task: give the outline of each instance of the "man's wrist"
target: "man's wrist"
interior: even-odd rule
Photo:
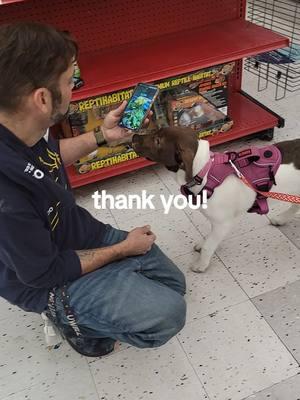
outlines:
[[[116,245],[118,247],[118,251],[120,259],[126,258],[129,254],[128,252],[128,248],[126,239],[120,242]]]
[[[107,140],[105,138],[105,134],[104,136],[103,129],[101,127],[97,127],[93,129],[93,133],[98,147],[103,146],[108,144]]]

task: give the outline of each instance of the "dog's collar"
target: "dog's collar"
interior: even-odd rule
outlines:
[[[213,163],[214,159],[214,153],[210,151],[210,155],[209,159],[202,169],[201,168],[200,172],[195,175],[192,180],[185,184],[184,186],[190,189],[190,188],[195,186],[197,185],[201,185],[205,176],[206,176],[210,169]]]

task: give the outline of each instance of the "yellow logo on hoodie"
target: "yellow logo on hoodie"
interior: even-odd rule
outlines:
[[[47,151],[48,159],[46,162],[40,155],[39,160],[43,165],[44,165],[48,167],[50,173],[51,173],[55,170],[57,170],[59,169],[61,165],[61,161],[60,157],[58,153],[54,152],[47,148]]]

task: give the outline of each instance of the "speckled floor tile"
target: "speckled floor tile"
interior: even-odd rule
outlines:
[[[92,216],[104,223],[111,224],[112,226],[116,226],[116,222],[111,212],[108,208],[100,209],[95,208],[94,201],[92,197],[96,188],[94,185],[89,185],[82,188],[77,189],[75,193],[76,195],[76,203],[90,212]]]
[[[24,311],[17,307],[12,305],[2,298],[0,298],[0,321],[2,321],[6,319],[10,320],[15,319],[19,319],[23,314],[23,316],[28,315],[28,314],[24,312]]]
[[[107,190],[111,188],[126,188],[135,186],[139,188],[143,186],[146,188],[148,186],[158,185],[161,181],[157,174],[152,170],[152,166],[124,174],[119,175],[112,177],[108,179],[102,180],[74,189],[75,197],[85,197],[88,193],[93,192],[97,190]]]
[[[93,194],[96,189],[96,184],[94,183],[92,184],[87,185],[77,188],[73,189],[73,193],[76,199],[76,202],[80,205],[84,207],[84,204],[89,202],[90,200],[91,195]]]
[[[29,313],[24,316],[22,315],[4,320],[0,327],[0,352],[1,356],[0,365],[0,399],[43,381],[46,377],[61,376],[74,367],[86,364],[86,360],[75,352],[65,342],[59,349],[49,351],[46,347],[43,330],[43,322],[39,315]]]
[[[157,175],[172,194],[179,194],[180,192],[178,183],[176,181],[176,174],[168,170],[162,165],[156,164],[158,165],[153,166],[152,169]]]
[[[275,332],[297,360],[300,364],[300,280],[273,291],[261,295],[252,299],[257,308],[271,326]]]
[[[93,217],[105,224],[109,224],[115,228],[118,228],[118,225],[115,219],[110,213],[106,212],[106,210],[96,210],[93,208],[91,208],[90,211]]]
[[[57,375],[55,374],[45,374],[43,377],[41,382],[31,387],[20,392],[14,393],[7,397],[0,399],[5,400],[64,400],[68,399],[77,400],[99,400],[97,391],[87,363],[79,365],[81,366],[73,368],[65,373]]]
[[[299,93],[291,97],[289,96],[288,96],[280,101],[272,101],[273,109],[278,113],[284,118],[286,119],[286,123],[285,127],[288,128],[293,128],[294,126],[295,130],[299,125],[299,113],[300,97]]]
[[[281,381],[295,375],[299,372],[298,364],[284,346],[250,301],[229,308],[218,313],[187,325],[178,336],[193,366],[205,388],[211,400],[239,400]]]
[[[126,222],[127,220],[141,216],[153,211],[158,210],[163,208],[163,204],[160,197],[162,195],[167,199],[170,193],[157,174],[153,172],[151,167],[141,171],[137,171],[136,175],[131,173],[109,180],[98,182],[75,190],[77,203],[88,210],[96,218],[105,223],[109,223],[114,226],[118,226],[118,222]],[[146,195],[154,195],[152,202],[155,210],[153,210],[148,205],[146,209],[138,209],[136,203],[134,203],[133,208],[129,210],[123,209],[119,210],[115,208],[110,208],[110,204],[108,200],[103,209],[95,209],[94,199],[91,197],[98,189],[100,196],[103,189],[106,191],[107,195],[112,195],[115,199],[117,195],[137,195],[141,196],[143,189],[146,193]]]
[[[269,220],[263,215],[254,214],[250,213],[246,213],[236,220],[233,230],[230,232],[228,237],[238,237],[244,234],[245,233],[252,232],[257,230],[268,225],[269,225]]]
[[[187,323],[196,320],[220,310],[247,300],[248,298],[244,292],[235,281],[232,276],[217,257],[213,257],[212,262],[210,266],[205,273],[198,274],[190,270],[190,266],[193,261],[197,259],[197,253],[193,252],[192,253],[175,258],[175,262],[179,268],[183,271],[186,277],[187,285],[187,292],[186,296],[187,306]]]
[[[280,231],[286,236],[300,249],[300,214],[298,213],[289,223],[283,226],[279,227]]]
[[[300,400],[300,376],[299,374],[295,376],[277,384],[254,395],[248,396],[246,400]]]
[[[271,226],[267,226],[254,231],[222,242],[219,249],[217,250],[217,254],[228,268],[238,282],[250,298],[277,288],[300,278],[300,250],[293,245],[276,227]]]
[[[161,181],[160,184],[155,186],[148,186],[146,190],[142,187],[139,189],[137,186],[133,187],[129,187],[124,190],[119,187],[113,189],[107,192],[115,197],[121,194],[125,194],[126,196],[133,195],[138,195],[143,199],[142,191],[145,190],[145,198],[150,198],[153,205],[155,209],[151,209],[149,203],[146,203],[146,209],[139,209],[140,205],[138,205],[136,201],[133,204],[133,208],[128,210],[124,209],[119,210],[115,208],[116,209],[111,209],[111,212],[118,224],[125,223],[129,220],[133,218],[134,219],[152,212],[156,210],[163,210],[163,203],[161,199],[162,195],[167,201],[170,194],[168,190]]]
[[[92,364],[90,366],[95,382],[101,400],[180,400],[184,399],[193,400],[203,400],[208,398],[199,380],[184,353],[180,345],[176,339],[172,339],[168,344],[156,349],[141,350],[132,348]]]
[[[300,138],[300,125],[299,116],[297,121],[298,123],[296,126],[283,129],[276,129],[274,135],[274,142],[278,143],[279,142],[287,140],[293,140],[299,138]],[[290,117],[289,119],[288,117],[287,121],[291,121]],[[296,118],[293,120],[296,121]]]
[[[239,236],[245,233],[254,231],[269,224],[269,220],[264,216],[256,214],[245,213],[244,215],[237,219],[233,228],[231,232],[230,232],[225,240],[229,238]],[[188,216],[192,222],[200,232],[205,238],[209,233],[211,229],[210,224],[208,220],[200,211],[187,209],[185,211]]]
[[[157,174],[152,170],[152,167],[147,167],[130,173],[124,174],[102,181],[96,182],[94,185],[94,190],[107,190],[116,188],[125,190],[129,188],[129,187],[133,190],[139,190],[142,188],[146,189],[150,186],[160,185],[161,181]]]
[[[135,227],[150,224],[153,232],[157,235],[157,240],[156,242],[167,255],[172,259],[175,257],[191,252],[195,243],[202,239],[201,235],[193,225],[183,211],[174,209],[171,209],[169,214],[164,214],[163,210],[158,210],[127,221],[123,221],[119,223],[120,229],[124,229],[129,230]]]

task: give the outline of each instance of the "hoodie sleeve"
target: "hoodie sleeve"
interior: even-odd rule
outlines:
[[[49,230],[44,226],[43,222],[34,212],[18,211],[14,212],[0,212],[0,256],[2,263],[15,272],[19,280],[28,286],[39,288],[51,288],[65,284],[78,278],[81,276],[81,264],[78,256],[75,251],[71,249],[60,251],[52,239]]]

